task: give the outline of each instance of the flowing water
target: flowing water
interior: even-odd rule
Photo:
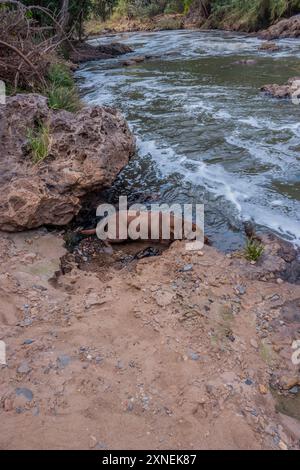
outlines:
[[[121,109],[137,138],[137,153],[121,174],[109,194],[113,201],[120,194],[129,194],[131,200],[148,197],[169,203],[205,203],[206,232],[217,247],[226,250],[235,249],[244,244],[242,225],[243,220],[253,220],[259,230],[271,230],[286,239],[300,245],[300,107],[287,100],[275,100],[260,93],[260,86],[269,83],[283,83],[289,78],[300,74],[300,40],[280,40],[280,52],[271,53],[258,51],[261,41],[254,37],[224,32],[168,31],[164,32],[121,34],[91,41],[92,43],[118,41],[131,45],[136,52],[115,59],[84,64],[76,73],[83,99],[90,104],[108,105]],[[121,66],[122,61],[135,55],[149,55],[153,58],[129,67]],[[246,59],[256,59],[256,64],[246,65],[234,63]]]

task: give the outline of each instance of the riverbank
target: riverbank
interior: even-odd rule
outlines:
[[[164,14],[155,16],[151,18],[113,18],[103,22],[96,20],[90,20],[85,23],[85,31],[88,36],[106,35],[111,33],[134,32],[143,31],[147,32],[185,29],[188,30],[218,30],[239,32],[252,34],[266,40],[282,39],[287,38],[300,38],[300,15],[296,15],[289,18],[280,19],[266,28],[253,29],[244,18],[236,19],[233,15],[228,18],[226,16],[222,19],[214,17],[205,18],[197,11],[191,11],[188,15],[178,14]]]
[[[277,243],[271,242],[261,262],[254,265],[235,255],[227,256],[210,247],[205,247],[202,253],[185,252],[184,243],[177,242],[160,256],[136,260],[124,257],[126,247],[114,247],[115,264],[102,265],[104,254],[97,239],[93,242],[94,250],[80,247],[81,253],[67,254],[61,234],[40,230],[9,235],[1,232],[1,298],[1,319],[0,336],[7,346],[7,366],[1,366],[0,394],[2,431],[0,440],[2,449],[244,449],[297,449],[300,436],[299,422],[280,413],[272,387],[293,400],[295,391],[300,384],[299,370],[292,362],[292,344],[298,319],[300,287],[282,281],[273,273]],[[291,407],[289,413],[295,416],[298,412]],[[278,256],[277,267],[283,263]]]

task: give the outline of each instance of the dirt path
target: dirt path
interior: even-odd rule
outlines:
[[[277,323],[283,305],[288,301],[300,298],[300,286],[269,280],[255,280],[257,268],[242,260],[226,256],[207,246],[202,253],[187,254],[183,244],[176,243],[160,257],[147,258],[127,265],[97,270],[97,255],[86,259],[85,270],[74,267],[68,274],[55,276],[59,269],[60,258],[65,252],[62,239],[58,235],[40,231],[2,236],[0,240],[0,338],[7,344],[7,366],[0,366],[0,417],[1,421],[0,448],[10,449],[273,449],[299,448],[300,423],[275,412],[275,403],[268,383],[281,366],[295,376],[300,370],[290,362],[292,338],[286,333],[274,342]]]

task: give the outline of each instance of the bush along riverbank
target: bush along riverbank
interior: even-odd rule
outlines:
[[[266,38],[285,37],[300,37],[299,19],[296,15],[300,13],[300,0],[288,0],[283,2],[279,0],[246,0],[242,2],[238,0],[162,0],[158,1],[140,0],[112,0],[109,8],[101,18],[89,18],[85,26],[87,33],[97,35],[103,32],[148,31],[189,28],[220,29],[248,32],[256,32],[270,28],[270,32],[264,32]],[[277,25],[280,20],[284,21]]]

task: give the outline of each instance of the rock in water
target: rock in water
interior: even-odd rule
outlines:
[[[6,106],[0,108],[0,230],[9,231],[19,231],[38,227],[47,224],[59,226],[69,223],[80,210],[83,197],[88,193],[95,190],[100,191],[110,186],[121,169],[127,164],[135,149],[135,142],[125,120],[119,112],[107,107],[86,107],[74,114],[63,110],[55,111],[48,108],[47,98],[36,94],[20,94],[8,98]],[[37,123],[42,123],[49,128],[50,143],[48,157],[37,165],[33,164],[28,145],[28,131],[36,129]]]

